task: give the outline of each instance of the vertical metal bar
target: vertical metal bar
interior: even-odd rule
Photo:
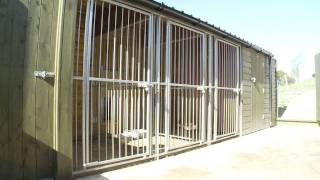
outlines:
[[[212,87],[213,75],[212,73],[213,69],[213,63],[212,54],[213,56],[212,47],[212,36],[209,36],[208,53],[208,68],[209,72],[208,81],[209,90],[208,111],[208,115],[207,132],[207,138],[208,144],[212,139],[212,122],[213,116],[212,112],[213,100],[213,91]]]
[[[132,70],[131,75],[131,80],[134,81],[134,49],[135,33],[135,13],[133,10],[133,33],[132,48],[131,67]],[[134,86],[133,88],[133,84],[132,82],[130,87],[131,91],[131,105],[130,109],[131,107],[130,124],[130,130],[132,131],[134,128],[134,111],[133,107],[134,99],[133,101],[134,96],[133,92]],[[133,144],[131,144],[131,155],[133,155]],[[131,143],[133,143],[133,138],[131,135]]]
[[[160,113],[160,80],[161,72],[160,74],[161,68],[161,27],[161,18],[159,15],[157,18],[156,35],[157,33],[156,42],[156,78],[157,83],[156,98],[156,113],[155,136],[155,153],[157,156],[158,158],[159,152],[159,148],[160,144],[159,139]]]
[[[223,74],[222,76],[223,78],[223,87],[226,87],[226,52],[225,43],[221,43],[222,45],[222,52],[223,50],[222,54],[223,58],[222,62],[223,66],[222,70]],[[224,113],[223,118],[224,116],[223,131],[223,135],[226,134],[226,129],[228,122],[226,111],[226,94],[225,90],[222,90],[223,94],[223,108],[224,112],[222,113]]]
[[[100,137],[100,131],[101,113],[100,109],[101,105],[101,82],[99,82],[98,87],[98,159],[100,162],[101,158]],[[98,74],[99,72],[99,77],[101,77],[101,73],[102,59],[102,41],[103,31],[104,13],[104,2],[102,2],[102,12],[100,26],[100,46],[99,51],[100,49],[99,56],[99,67]]]
[[[178,55],[177,74],[178,78],[177,82],[178,84],[181,83],[181,59],[180,55],[181,51],[181,29],[182,28],[178,27]],[[179,125],[181,125],[181,119],[180,115],[181,111],[180,106],[180,101],[181,93],[180,89],[177,89],[177,124],[178,122],[177,127],[177,136],[181,136],[181,133]]]
[[[174,49],[173,54],[174,58],[173,56],[172,68],[171,69],[173,70],[173,74],[172,76],[173,80],[172,78],[173,83],[177,83],[176,80],[176,69],[177,67],[176,62],[177,64],[176,55],[176,47],[177,39],[176,34],[177,26],[174,26],[174,41],[173,47]],[[177,89],[173,88],[173,107],[170,108],[175,108],[171,111],[173,111],[173,120],[172,127],[173,125],[172,130],[173,130],[172,135],[176,135],[175,129],[176,127],[176,90]]]
[[[237,91],[234,96],[234,112],[235,110],[234,115],[234,128],[233,130],[236,134],[237,132],[237,105],[238,107],[237,103],[238,91],[239,93],[237,86],[237,67],[236,69],[237,65],[237,47],[233,48],[235,49],[234,58],[234,65],[233,67],[235,76],[234,74],[234,87],[236,88],[235,90]]]
[[[171,103],[170,94],[170,68],[171,52],[171,24],[172,23],[168,22],[166,28],[167,35],[166,38],[166,91],[165,116],[165,139],[166,143],[165,148],[165,152],[168,152],[170,144],[169,143],[169,134],[170,126],[169,128],[170,118],[170,101]]]
[[[219,98],[220,109],[219,107],[218,112],[220,116],[218,118],[218,122],[220,125],[220,131],[219,135],[225,134],[224,133],[225,116],[224,103],[224,91],[225,90],[221,89],[218,94]],[[219,40],[219,50],[220,54],[219,59],[219,63],[221,64],[219,68],[220,68],[220,77],[219,81],[222,82],[218,85],[221,87],[224,87],[224,52],[223,45]]]
[[[233,133],[234,131],[234,126],[235,120],[234,122],[235,116],[234,118],[235,111],[234,106],[235,102],[234,95],[235,97],[234,92],[235,94],[234,89],[235,91],[234,82],[234,73],[235,75],[234,69],[235,71],[234,66],[234,62],[235,64],[234,59],[235,59],[234,56],[234,47],[232,46],[230,46],[230,57],[231,55],[230,62],[230,68],[229,68],[232,73],[230,73],[230,80],[231,78],[230,87],[234,88],[231,90],[230,91],[230,103],[231,113],[230,111],[231,117],[231,122],[230,133]]]
[[[93,153],[92,149],[93,143],[93,123],[94,118],[93,107],[93,89],[92,82],[91,84],[89,80],[90,86],[90,109],[91,111],[90,116],[91,114],[90,123],[90,158],[92,161],[93,157]],[[92,73],[91,76],[94,76],[94,71],[95,59],[94,54],[95,56],[95,33],[96,15],[96,4],[95,2],[94,9],[94,14],[93,27],[92,40],[93,38],[92,47],[92,52],[94,52],[90,55],[92,56],[91,73]]]
[[[189,69],[188,65],[189,66],[189,48],[188,50],[189,45],[188,38],[189,30],[186,29],[186,36],[184,37],[185,43],[185,75],[184,73],[185,79],[185,83],[183,84],[187,84],[189,83],[188,81]],[[189,108],[188,95],[188,89],[184,87],[182,87],[184,91],[185,103],[185,120],[183,125],[185,133],[185,136],[183,137],[188,137],[188,129],[187,129],[189,117],[189,113],[188,106]]]
[[[239,47],[237,47],[236,50],[236,76],[237,74],[236,79],[236,86],[238,90],[237,92],[236,99],[236,132],[241,134],[241,132],[239,124],[240,124],[239,120],[240,120],[239,118],[240,114],[239,113],[239,109],[241,109],[239,102],[241,92],[240,89],[240,83],[241,79],[240,72],[240,61],[239,63],[240,59],[239,56],[240,52],[239,51]]]
[[[227,45],[227,58],[228,56],[227,63],[227,70],[228,86],[231,87],[232,87],[232,75],[233,73],[231,68],[232,58],[232,54],[230,45]],[[232,90],[229,90],[228,92],[228,96],[227,100],[228,102],[228,106],[229,122],[228,133],[231,133],[232,123],[232,111],[231,107],[232,99],[231,100],[232,96],[231,97]]]
[[[88,122],[89,116],[88,111],[89,113],[88,107],[89,95],[88,97],[89,83],[90,66],[91,48],[91,36],[90,38],[91,31],[92,25],[91,27],[92,21],[92,0],[88,0],[87,3],[86,18],[84,47],[84,53],[83,58],[84,56],[83,77],[83,114],[82,125],[83,123],[82,129],[83,157],[83,165],[84,167],[87,162],[88,164],[88,156],[89,158],[88,149]]]
[[[116,158],[115,157],[115,141],[114,137],[115,135],[115,131],[116,125],[115,127],[116,115],[115,109],[116,107],[116,91],[114,87],[115,85],[113,82],[112,87],[112,104],[113,102],[112,110],[113,108],[112,112],[113,116],[112,114],[112,159]],[[115,79],[116,63],[116,49],[117,25],[117,16],[118,6],[115,6],[115,14],[114,25],[114,29],[113,36],[114,34],[113,41],[113,66],[112,70],[113,74],[112,76],[113,80]]]
[[[207,69],[206,71],[207,63],[207,54],[206,50],[207,50],[206,44],[207,46],[206,39],[207,38],[205,34],[203,34],[202,47],[203,48],[202,51],[202,85],[205,86],[206,84],[206,77]],[[202,95],[202,129],[202,142],[204,142],[206,138],[205,137],[206,132],[205,130],[206,122],[205,124],[206,118],[206,99],[205,94],[206,96],[205,90],[203,90]]]
[[[185,56],[184,52],[185,48],[184,40],[185,36],[185,30],[186,29],[182,28],[182,35],[181,39],[182,43],[181,51],[182,49],[181,60],[181,84],[184,84],[185,82]],[[181,100],[181,119],[180,123],[181,129],[181,136],[184,137],[184,128],[185,109],[185,105],[184,100],[185,102],[185,96],[184,89],[181,88],[180,90]]]
[[[75,83],[76,87],[75,88],[75,95],[76,93],[75,102],[75,146],[74,144],[75,152],[75,156],[72,157],[75,157],[75,168],[73,169],[78,169],[78,82],[76,79]],[[79,65],[80,47],[80,32],[82,20],[82,12],[83,4],[82,0],[80,2],[80,9],[77,34],[77,50],[76,71],[76,75],[79,76]],[[83,132],[82,133],[83,135]]]
[[[234,130],[234,123],[235,123],[234,119],[235,119],[234,115],[235,111],[234,106],[235,102],[234,95],[234,88],[231,92],[230,90],[231,97],[230,99],[231,113],[232,121],[231,119],[232,124],[231,122],[231,128],[230,130],[233,134]],[[235,55],[234,51],[234,47],[232,45],[230,49],[231,53],[231,57],[232,61],[230,61],[231,75],[232,75],[231,78],[231,87],[235,88],[234,87],[234,73],[235,75],[234,68],[234,58],[235,60],[234,55]]]
[[[150,17],[149,15],[149,23],[148,42],[148,46],[150,47],[148,50],[148,61],[147,80],[150,85],[152,81],[152,76],[153,68],[152,70],[153,64],[153,29],[154,25],[153,20],[154,18],[152,14]],[[147,93],[147,133],[148,145],[147,152],[150,156],[152,152],[152,150],[151,152],[152,138],[152,131],[151,133],[152,127],[152,88],[149,87]]]
[[[146,81],[145,75],[146,73],[145,74],[146,69],[145,65],[146,61],[146,47],[147,49],[146,42],[146,38],[147,30],[146,32],[147,27],[147,23],[146,25],[147,20],[147,16],[144,16],[144,30],[143,34],[144,33],[143,56],[143,60],[142,67],[143,65],[142,71],[143,69],[143,74],[142,81]],[[142,91],[142,113],[143,111],[142,118],[142,129],[145,129],[145,111],[146,113],[145,104],[145,91]],[[144,134],[142,139],[143,149],[143,153],[145,153],[144,142],[145,139],[145,135]]]
[[[192,84],[195,85],[196,85],[195,80],[195,74],[196,76],[195,71],[195,38],[197,34],[198,33],[193,33],[191,39],[192,37]],[[192,95],[191,93],[192,101],[192,126],[191,130],[192,128],[191,134],[192,132],[192,141],[196,140],[194,138],[194,134],[195,130],[194,132],[195,116],[196,112],[195,111],[195,88],[192,88]]]
[[[113,40],[113,71],[112,69],[113,73],[112,77],[113,81],[116,77],[115,78],[116,68],[116,46],[117,38],[116,40],[117,36],[117,16],[118,6],[115,6],[114,24],[114,28],[113,35],[114,35]]]
[[[187,91],[188,95],[187,93],[188,101],[188,122],[187,126],[189,130],[188,134],[188,138],[190,142],[191,140],[191,110],[191,89],[190,87]],[[189,43],[188,44],[189,51],[188,58],[188,62],[189,60],[188,65],[189,70],[188,77],[189,75],[189,80],[188,84],[192,84],[191,79],[191,75],[192,71],[191,64],[192,59],[191,54],[192,50],[191,47],[192,43],[191,39],[192,35],[192,31],[189,31],[189,36],[187,38]]]
[[[136,27],[137,22],[135,21],[140,21],[136,19],[136,13],[140,14],[137,12],[133,12],[135,13],[134,20],[134,33],[133,50],[133,56],[134,60],[133,63],[134,69],[132,73],[133,73],[133,80],[138,80],[137,73],[137,71],[138,67],[135,67],[138,60],[137,53],[138,55],[137,48],[137,42],[138,34],[137,36],[138,27]],[[133,110],[133,126],[134,130],[137,130],[137,121],[138,123],[137,114],[137,90],[140,88],[133,84],[133,90],[134,88],[133,97],[133,103],[134,101]],[[137,142],[138,138],[137,140],[133,141],[134,142],[134,146],[136,150],[134,153],[137,154],[138,150]]]
[[[228,44],[224,43],[225,47],[225,79],[226,83],[225,87],[229,87],[230,81],[230,79],[228,73],[230,73],[229,70],[229,63],[230,59],[229,46]],[[227,119],[226,134],[230,133],[229,132],[230,124],[230,117],[229,102],[230,98],[229,100],[229,90],[225,90],[226,98],[225,96],[226,108]]]
[[[108,83],[106,83],[106,100],[105,104],[106,108],[106,125],[105,136],[105,140],[106,148],[105,146],[106,152],[106,161],[108,158],[108,139],[109,121],[109,111],[110,113],[109,104],[109,98],[108,87]],[[109,40],[110,22],[111,8],[111,4],[109,4],[108,11],[108,19],[107,38],[106,56],[106,66],[105,64],[106,72],[106,78],[108,78],[109,66]]]
[[[128,10],[127,28],[126,39],[126,67],[125,74],[126,72],[125,78],[127,82],[129,79],[129,46],[130,28],[130,10]],[[128,83],[125,83],[126,95],[126,106],[125,111],[126,117],[124,125],[124,130],[128,131],[129,117],[129,94]],[[128,152],[127,143],[127,137],[125,137],[125,155],[126,157]]]
[[[121,112],[118,112],[119,116],[118,131],[118,139],[119,155],[119,159],[121,156],[121,151],[122,153],[121,146],[121,142],[122,124],[123,119],[122,104],[122,86],[123,85],[119,84],[119,88],[118,90],[120,94],[119,101],[119,109],[117,109]],[[121,18],[120,39],[120,43],[119,66],[119,79],[122,79],[122,58],[123,52],[122,54],[123,48],[123,28],[124,12],[124,8],[120,8],[122,9],[121,14]]]
[[[141,13],[139,13],[139,20],[138,37],[138,57],[137,61],[138,65],[137,70],[138,70],[137,75],[138,76],[137,79],[139,81],[141,81],[140,76],[140,64],[141,50],[140,52],[141,44],[141,22],[142,24],[141,19]],[[140,88],[138,88],[137,91],[138,95],[137,100],[137,129],[139,132],[140,128],[140,103],[141,105],[140,97],[141,91],[140,93]],[[140,142],[138,137],[138,147],[137,145],[138,152],[139,154],[140,146]]]
[[[218,130],[217,123],[218,113],[217,115],[218,109],[218,88],[217,90],[218,84],[218,67],[220,67],[220,65],[218,61],[218,55],[220,54],[218,50],[218,42],[216,38],[214,38],[214,66],[214,88],[215,86],[214,93],[214,105],[213,103],[214,108],[213,117],[214,115],[213,122],[213,140],[216,141],[217,139],[217,134]],[[220,73],[220,70],[219,71]]]
[[[199,54],[200,54],[199,51],[199,36],[197,33],[196,38],[196,58],[195,69],[196,69],[195,71],[196,83],[194,84],[199,85],[199,59],[200,61]],[[199,113],[198,109],[199,105],[199,98],[198,91],[196,91],[196,103],[195,101],[196,108],[195,106],[196,110],[195,109],[196,117],[196,131],[195,129],[196,138],[197,142],[199,139],[198,140],[199,136],[198,133],[199,133],[198,129],[200,129],[199,124]]]

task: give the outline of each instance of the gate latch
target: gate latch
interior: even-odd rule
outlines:
[[[150,87],[152,87],[152,84],[146,83],[138,83],[137,87],[138,86],[140,88],[144,88],[146,92],[148,92]]]
[[[200,93],[205,93],[206,88],[203,86],[199,87],[196,89],[202,92]]]
[[[238,89],[234,89],[232,90],[236,93],[240,93],[241,91],[241,89],[239,87]]]
[[[40,71],[34,71],[34,76],[38,78],[44,79],[49,78],[54,78],[55,76],[54,72]]]

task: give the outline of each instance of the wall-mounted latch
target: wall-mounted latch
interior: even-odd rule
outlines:
[[[38,78],[44,79],[49,78],[54,78],[55,76],[54,72],[40,71],[34,71],[34,76]]]

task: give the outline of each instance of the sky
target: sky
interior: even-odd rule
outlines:
[[[320,0],[241,0],[157,0],[177,9],[185,12],[203,20],[220,27],[232,33],[273,53],[278,62],[278,69],[283,70],[290,74],[293,61],[300,62],[300,80],[311,79],[314,72],[314,58],[315,54],[320,53]]]

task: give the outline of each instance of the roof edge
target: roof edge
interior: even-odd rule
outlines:
[[[177,16],[186,20],[198,26],[199,25],[207,28],[224,37],[228,37],[231,40],[235,41],[248,47],[248,48],[252,48],[259,52],[260,52],[269,56],[271,57],[275,56],[272,53],[256,45],[245,40],[218,27],[213,24],[211,24],[193,16],[185,13],[185,12],[177,10],[173,7],[169,7],[169,6],[163,3],[158,2],[154,0],[135,0],[137,1],[133,1],[137,4],[141,4],[149,7],[160,12],[164,12]]]

